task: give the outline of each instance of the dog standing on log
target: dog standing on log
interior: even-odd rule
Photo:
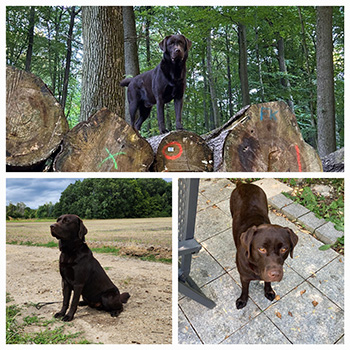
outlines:
[[[163,134],[167,132],[164,121],[164,104],[174,100],[176,120],[176,130],[182,130],[183,128],[181,119],[183,103],[183,97],[186,85],[186,62],[192,42],[183,35],[171,35],[164,38],[159,44],[159,46],[163,52],[163,58],[158,66],[152,70],[143,73],[132,78],[127,78],[121,81],[120,85],[124,87],[128,86],[127,96],[128,98],[131,124],[136,130],[140,130],[142,124],[149,116],[153,105],[157,104],[157,116],[160,133]],[[140,117],[135,122],[135,116],[138,108]]]
[[[289,254],[293,258],[293,250],[298,241],[297,235],[289,228],[271,224],[268,215],[268,207],[266,194],[261,188],[253,184],[243,184],[239,183],[231,195],[230,202],[230,209],[232,217],[232,228],[234,240],[237,249],[236,256],[236,263],[240,276],[242,287],[242,292],[240,297],[236,301],[236,305],[237,309],[241,309],[246,306],[248,299],[249,285],[251,280],[263,280],[265,283],[265,297],[271,301],[275,299],[275,293],[271,286],[271,282],[278,282],[282,280],[283,276],[283,264]]]
[[[118,289],[110,279],[98,261],[94,258],[92,253],[85,242],[85,237],[87,230],[81,219],[78,216],[69,214],[60,216],[55,224],[50,226],[52,236],[59,240],[59,248],[61,252],[59,262],[60,273],[62,277],[63,295],[63,302],[62,309],[53,316],[56,318],[61,317],[63,321],[71,321],[73,318],[78,306],[88,305],[92,307],[110,312],[111,316],[116,317],[123,311],[123,304],[127,302],[130,296],[129,293],[120,293]],[[73,297],[68,314],[67,312],[71,296],[73,290]],[[83,302],[79,302],[81,294],[83,298]]]

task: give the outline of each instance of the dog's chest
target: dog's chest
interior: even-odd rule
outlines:
[[[163,99],[166,104],[175,98],[181,98],[182,88],[182,84],[176,83],[172,84],[168,84],[165,89],[163,93]]]
[[[61,277],[67,281],[67,282],[76,280],[75,279],[75,268],[77,264],[77,261],[76,263],[77,257],[74,255],[70,255],[62,253],[60,257],[59,265]]]

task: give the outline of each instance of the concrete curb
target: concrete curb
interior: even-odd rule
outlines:
[[[279,194],[275,196],[268,199],[268,203],[273,207],[278,210],[279,210],[291,220],[295,220],[316,236],[319,240],[326,244],[331,244],[335,243],[338,237],[342,237],[344,233],[335,229],[333,223],[327,222],[323,219],[317,218],[315,214],[303,206],[297,203],[294,203],[293,201],[282,194]]]

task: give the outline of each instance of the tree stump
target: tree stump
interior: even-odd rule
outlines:
[[[271,102],[251,106],[245,112],[230,128],[230,130],[226,130],[225,141],[222,148],[222,157],[221,164],[218,164],[218,171],[237,172],[317,172],[322,171],[322,163],[316,151],[304,141],[298,126],[295,116],[284,102]]]
[[[22,169],[29,169],[43,162],[52,154],[56,151],[63,138],[63,135],[67,133],[69,128],[61,106],[41,79],[30,73],[19,70],[13,67],[6,67],[6,163],[8,167],[19,170]]]
[[[185,172],[190,171],[194,172],[207,171],[213,171],[213,155],[211,150],[200,136],[192,132],[183,130],[181,131],[176,131],[150,138],[148,141],[151,145],[155,154],[154,171],[161,172]]]
[[[61,151],[57,156],[53,164],[54,171],[71,172],[135,172],[148,171],[150,166],[153,162],[154,158],[153,152],[151,147],[146,140],[141,137],[125,120],[117,116],[106,108],[102,108],[97,113],[75,126],[64,138]]]

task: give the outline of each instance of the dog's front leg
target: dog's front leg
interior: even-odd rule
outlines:
[[[158,99],[157,102],[157,113],[158,123],[160,134],[163,134],[168,132],[165,127],[164,116],[164,103],[162,99]]]
[[[246,280],[241,277],[242,291],[241,295],[236,301],[236,305],[237,309],[241,309],[245,307],[247,303],[248,299],[249,288],[250,280]]]
[[[181,98],[177,98],[175,99],[174,100],[175,111],[176,121],[176,129],[179,130],[183,130],[182,121],[182,117],[183,99]]]
[[[62,319],[63,321],[67,322],[72,320],[77,309],[78,303],[79,305],[79,301],[83,288],[84,284],[77,284],[79,285],[74,285],[73,293],[73,297],[69,311]]]
[[[72,290],[68,284],[64,281],[62,281],[63,287],[62,285],[63,297],[63,304],[61,310],[54,315],[55,319],[56,318],[64,316],[68,308]]]

